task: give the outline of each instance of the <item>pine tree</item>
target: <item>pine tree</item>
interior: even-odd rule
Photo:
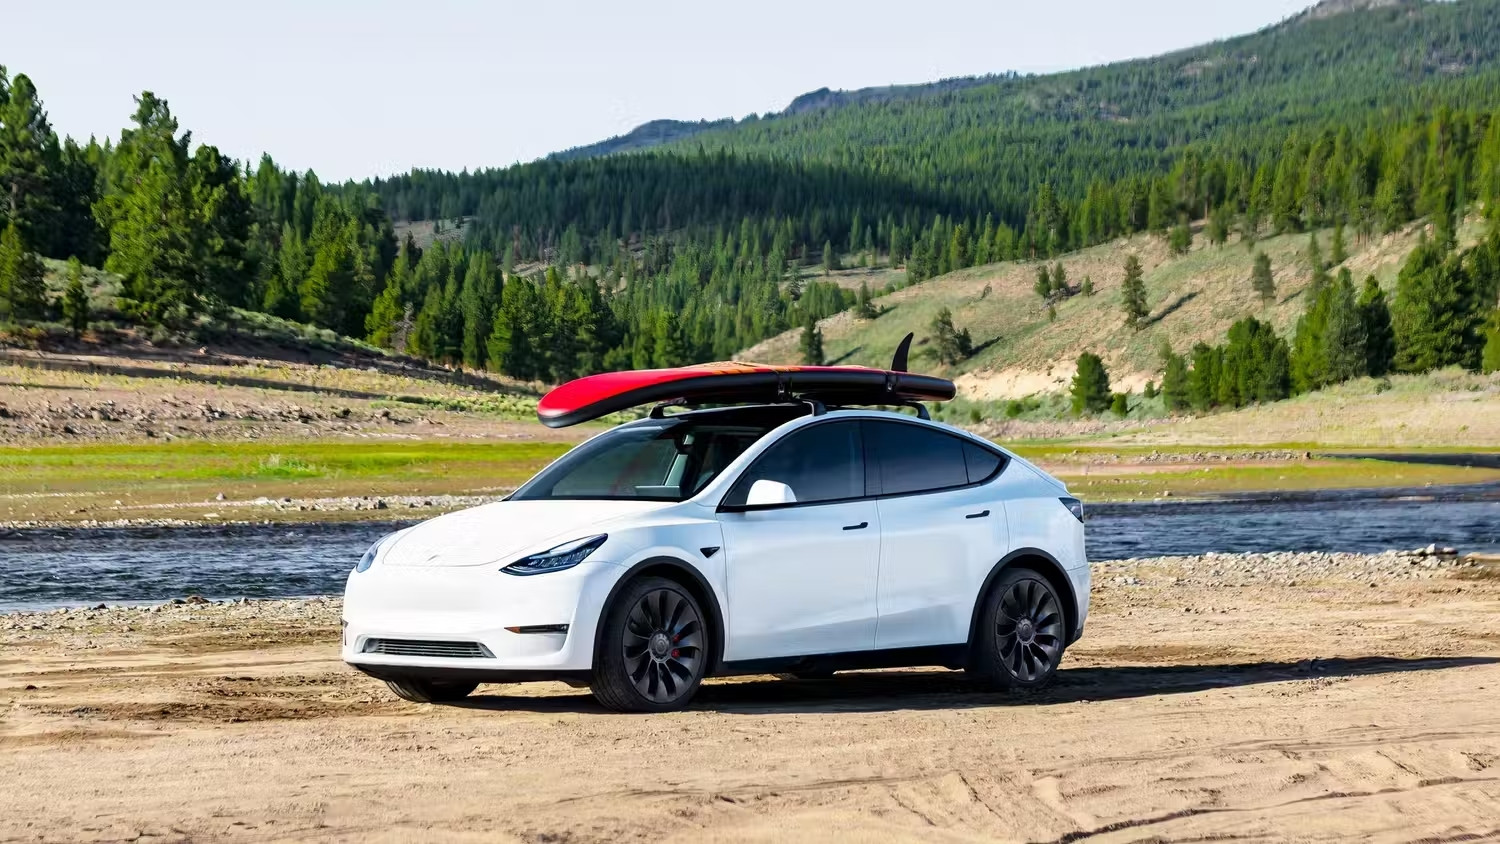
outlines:
[[[537,378],[539,373],[533,342],[528,332],[532,330],[537,316],[537,303],[533,285],[529,280],[512,276],[504,285],[499,306],[496,310],[492,331],[485,344],[491,370],[526,380]],[[651,361],[645,361],[634,368],[649,368]]]
[[[862,281],[857,295],[856,306],[856,318],[864,320],[872,320],[878,317],[878,313],[874,305],[867,281]]]
[[[1070,291],[1068,283],[1066,270],[1062,264],[1059,262],[1054,265],[1051,276],[1051,289],[1050,291],[1053,296],[1061,298],[1069,295]]]
[[[1153,399],[1157,396],[1158,392],[1157,386],[1153,380],[1148,380],[1145,384],[1142,393],[1144,399]]]
[[[823,335],[816,319],[810,316],[805,321],[801,338],[800,347],[803,363],[809,365],[819,366],[824,364]]]
[[[1332,382],[1328,374],[1327,333],[1329,314],[1331,307],[1331,290],[1324,288],[1316,297],[1310,300],[1296,327],[1292,347],[1292,378],[1295,389],[1300,393],[1316,390]]]
[[[7,223],[0,235],[0,320],[11,319],[40,319],[45,306],[44,267],[36,255],[26,249],[19,226],[14,221]]]
[[[1344,228],[1344,224],[1341,222],[1336,225],[1332,237],[1330,259],[1334,266],[1343,264],[1347,260],[1348,255],[1345,243]]]
[[[1327,271],[1327,266],[1322,256],[1315,231],[1309,234],[1309,245],[1305,256],[1311,268],[1311,281],[1307,291],[1307,301],[1316,300],[1321,293],[1328,285],[1331,279]]]
[[[1047,264],[1040,264],[1037,268],[1037,277],[1033,287],[1034,291],[1044,300],[1049,300],[1052,290],[1052,285],[1051,276]]]
[[[1170,413],[1177,413],[1187,408],[1189,404],[1189,381],[1187,363],[1181,355],[1171,354],[1167,358],[1160,391],[1163,398],[1165,409]]]
[[[205,145],[199,147],[188,164],[189,198],[193,212],[193,260],[203,292],[220,302],[236,306],[255,306],[250,296],[255,270],[250,261],[249,241],[253,210],[238,163],[224,157],[215,147]]]
[[[497,289],[492,258],[488,253],[476,252],[470,258],[463,282],[459,305],[462,321],[461,355],[464,365],[472,369],[483,369],[488,359],[486,341],[493,328],[493,314]]]
[[[399,325],[405,314],[406,306],[402,298],[402,278],[397,269],[393,269],[384,288],[373,304],[370,312],[365,319],[366,339],[374,345],[401,353],[406,353],[404,337],[398,343]]]
[[[0,67],[0,220],[16,225],[28,250],[37,251],[51,237],[59,208],[54,196],[55,181],[61,176],[61,160],[57,137],[50,126],[32,81],[24,74],[18,74],[7,86],[3,67]]]
[[[841,269],[839,257],[831,241],[825,241],[822,254],[824,274],[829,275],[833,272]]]
[[[1415,249],[1399,274],[1396,300],[1392,312],[1392,325],[1396,341],[1395,368],[1403,372],[1421,372],[1452,365],[1475,366],[1480,348],[1477,338],[1478,316],[1474,309],[1475,298],[1472,279],[1459,256],[1447,254],[1439,243],[1423,241]]]
[[[1195,410],[1202,412],[1214,407],[1218,402],[1223,353],[1221,349],[1199,341],[1192,349],[1192,364],[1188,380],[1188,398],[1191,405]]]
[[[311,265],[299,291],[301,312],[308,321],[323,327],[342,331],[353,310],[350,306],[355,293],[356,272],[354,252],[345,236],[342,216],[335,211],[336,201],[327,200],[317,216],[312,238],[313,256]]]
[[[1500,309],[1496,309],[1491,314],[1485,325],[1484,334],[1485,341],[1481,361],[1481,370],[1487,374],[1500,372]]]
[[[1335,384],[1368,374],[1368,363],[1366,345],[1366,332],[1363,317],[1348,269],[1343,268],[1331,289],[1324,338],[1325,373],[1329,383]]]
[[[295,320],[301,318],[300,303],[300,290],[309,269],[309,257],[302,237],[291,223],[285,223],[282,228],[281,249],[276,268],[269,280],[262,301],[262,308],[265,312],[288,319]]]
[[[1086,276],[1080,286],[1080,294],[1086,297],[1092,297],[1095,293],[1095,288],[1090,276]]]
[[[1070,391],[1072,410],[1075,415],[1081,415],[1086,412],[1092,414],[1100,413],[1109,408],[1111,401],[1110,385],[1108,375],[1101,359],[1093,353],[1083,352],[1077,360],[1075,374],[1071,382]]]
[[[1175,256],[1185,255],[1190,251],[1193,239],[1191,231],[1187,222],[1183,220],[1172,228],[1169,238],[1169,251]]]
[[[1369,375],[1377,377],[1383,376],[1390,371],[1394,360],[1396,348],[1390,313],[1385,296],[1376,278],[1372,275],[1367,277],[1359,299],[1359,305],[1365,332],[1366,370]]]
[[[972,341],[967,329],[959,330],[955,328],[950,308],[943,307],[934,318],[930,326],[934,351],[940,363],[951,365],[966,359],[972,352]]]
[[[1129,407],[1128,394],[1124,393],[1116,393],[1112,395],[1110,405],[1111,412],[1117,416],[1123,418],[1127,416],[1129,412]]]
[[[1122,306],[1125,312],[1127,326],[1137,330],[1144,327],[1143,321],[1149,314],[1146,289],[1143,278],[1143,269],[1136,255],[1129,255],[1125,263],[1125,277],[1122,287]]]
[[[1268,304],[1274,301],[1276,294],[1274,277],[1269,256],[1263,252],[1257,252],[1254,259],[1252,274],[1252,287],[1263,303]]]
[[[128,309],[148,324],[181,327],[200,309],[205,286],[202,271],[195,260],[200,251],[201,229],[190,191],[188,135],[177,136],[178,125],[166,104],[148,91],[136,98],[139,107],[132,119],[136,127],[125,131],[113,157],[109,191],[95,209],[109,233],[110,253],[106,268],[124,277]]]
[[[81,337],[88,324],[90,314],[89,309],[89,294],[84,282],[81,262],[76,257],[69,260],[67,268],[67,284],[62,299],[61,308],[64,319],[75,339]]]
[[[1267,322],[1248,317],[1232,325],[1219,358],[1217,404],[1239,407],[1255,402],[1264,403],[1286,398],[1291,391],[1290,353],[1286,343]]]
[[[1228,241],[1231,213],[1229,205],[1220,205],[1213,213],[1209,220],[1206,233],[1209,243],[1215,246],[1222,246]]]

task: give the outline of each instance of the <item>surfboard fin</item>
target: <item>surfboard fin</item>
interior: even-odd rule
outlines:
[[[908,333],[898,346],[893,358],[890,370],[897,372],[904,372],[908,371],[908,358],[910,346],[914,337],[914,333]]]

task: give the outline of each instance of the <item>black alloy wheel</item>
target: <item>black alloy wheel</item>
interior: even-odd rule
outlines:
[[[685,707],[701,681],[709,660],[708,633],[696,600],[679,583],[661,578],[646,578],[627,587],[608,614],[607,625],[592,686],[596,697],[606,707],[621,711],[666,711]]]
[[[991,592],[981,628],[977,635],[974,671],[984,680],[1005,689],[1035,689],[1046,685],[1053,678],[1065,649],[1065,614],[1055,589],[1043,576],[1029,569],[1019,568],[1006,571]]]

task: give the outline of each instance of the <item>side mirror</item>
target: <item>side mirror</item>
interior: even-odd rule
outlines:
[[[745,506],[749,507],[795,503],[797,499],[791,487],[783,483],[772,480],[762,479],[754,482],[747,494]]]

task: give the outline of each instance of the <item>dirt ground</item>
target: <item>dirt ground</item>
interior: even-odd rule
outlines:
[[[401,361],[303,352],[305,359],[255,357],[221,349],[147,350],[132,347],[105,351],[89,349],[67,353],[0,348],[0,445],[56,445],[169,441],[179,439],[231,441],[320,438],[578,440],[579,432],[554,432],[535,423],[536,387],[481,373],[460,373]]]
[[[1052,690],[1022,701],[972,690],[954,673],[913,670],[840,675],[831,681],[785,681],[761,677],[709,682],[688,712],[651,716],[607,715],[584,692],[558,684],[485,687],[460,707],[406,705],[336,660],[338,601],[197,605],[0,618],[0,840],[467,840],[532,842],[846,840],[917,841],[1500,840],[1500,581],[1435,570],[1400,579],[1347,568],[1315,580],[1260,582],[1212,557],[1184,561],[1108,564],[1096,572],[1094,615]]]

